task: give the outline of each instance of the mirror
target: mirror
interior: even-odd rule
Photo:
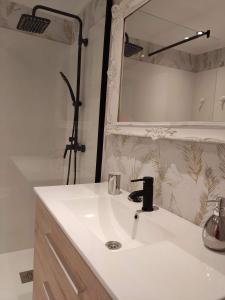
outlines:
[[[225,122],[225,38],[224,34],[225,22],[224,17],[225,5],[224,1],[217,1],[216,6],[214,0],[206,0],[203,5],[202,1],[151,0],[125,19],[124,30],[124,53],[122,61],[122,69],[120,89],[120,98],[118,122]]]

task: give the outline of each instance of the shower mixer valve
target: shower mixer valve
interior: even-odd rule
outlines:
[[[84,153],[86,150],[86,146],[84,145],[78,144],[80,143],[76,143],[74,144],[67,144],[65,150],[64,155],[64,159],[66,158],[68,150],[69,151],[80,152]],[[74,139],[75,138],[70,138],[70,141],[73,141]]]

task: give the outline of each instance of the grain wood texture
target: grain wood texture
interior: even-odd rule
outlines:
[[[37,203],[36,214],[35,237],[35,248],[34,271],[34,291],[33,300],[98,300],[108,300],[112,299],[75,248],[52,216],[40,200]],[[74,288],[75,286],[78,291],[78,296]],[[46,296],[46,290],[49,295],[49,299]]]

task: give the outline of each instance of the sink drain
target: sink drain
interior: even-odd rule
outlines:
[[[110,250],[120,250],[118,249],[122,248],[122,244],[116,241],[110,241],[106,243],[105,246]]]

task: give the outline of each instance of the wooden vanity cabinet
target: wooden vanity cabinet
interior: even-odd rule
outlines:
[[[98,300],[108,300],[112,299],[98,280],[80,255],[52,216],[41,201],[38,200],[36,214],[35,237],[34,275],[34,285],[33,300]]]

